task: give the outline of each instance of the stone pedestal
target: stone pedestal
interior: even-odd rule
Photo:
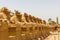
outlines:
[[[4,20],[4,22],[2,21],[0,21],[0,25],[1,23],[0,28],[0,40],[8,40],[8,25],[7,20]]]
[[[16,35],[16,27],[10,27],[8,30],[8,36],[9,40],[17,40]]]

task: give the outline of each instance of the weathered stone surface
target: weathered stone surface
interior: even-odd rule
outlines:
[[[44,39],[48,36],[50,35],[50,31],[52,31],[54,27],[52,27],[49,25],[47,25],[46,21],[41,19],[28,14],[27,13],[21,14],[21,12],[17,11],[15,11],[15,13],[13,15],[12,17],[10,13],[12,11],[10,11],[6,8],[5,7],[1,9],[0,12],[0,40],[38,40],[39,37],[41,40],[42,40],[42,37]]]

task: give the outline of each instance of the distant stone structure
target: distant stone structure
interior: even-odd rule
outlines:
[[[46,21],[41,19],[28,14],[27,13],[21,14],[22,13],[18,11],[14,11],[16,12],[12,15],[14,16],[11,16],[11,11],[9,11],[6,7],[2,7],[4,8],[0,9],[0,40],[38,40],[39,37],[41,40],[43,40],[45,38],[49,35],[51,34],[48,32],[53,31],[54,26],[53,28],[52,26],[47,24]],[[43,39],[42,39],[42,38],[43,38]]]

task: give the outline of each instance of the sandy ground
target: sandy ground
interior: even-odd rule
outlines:
[[[55,32],[51,32],[51,36],[50,34],[45,40],[60,40],[60,32],[56,31]]]

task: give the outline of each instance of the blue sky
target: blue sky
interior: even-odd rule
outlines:
[[[43,19],[48,20],[48,18],[52,18],[54,21],[58,15],[59,19],[60,17],[60,0],[0,0],[0,8],[4,7],[4,6],[8,8],[13,11],[14,10],[18,10],[22,12],[27,12],[27,13],[32,15]]]

